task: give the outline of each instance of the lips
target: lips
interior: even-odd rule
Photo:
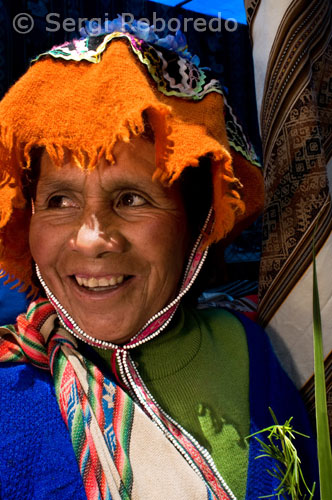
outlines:
[[[84,277],[76,275],[74,277],[79,286],[83,286],[86,288],[93,289],[113,287],[122,284],[126,277],[125,275],[112,276],[108,277]]]

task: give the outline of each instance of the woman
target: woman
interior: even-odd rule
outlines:
[[[298,396],[277,363],[265,337],[257,326],[224,310],[197,311],[186,304],[187,295],[203,265],[210,244],[238,231],[258,214],[262,205],[262,181],[256,160],[229,108],[223,102],[221,87],[207,72],[195,66],[180,37],[160,41],[150,32],[136,36],[131,32],[113,31],[71,42],[42,55],[5,97],[0,106],[1,130],[1,267],[10,278],[17,278],[39,298],[31,303],[27,313],[19,316],[16,325],[1,328],[2,385],[6,387],[0,420],[5,435],[1,452],[1,498],[201,499],[254,498],[272,493],[278,482],[264,470],[272,464],[267,459],[255,460],[260,448],[253,438],[248,446],[245,436],[270,424],[268,406],[272,406],[280,422],[293,415],[297,429],[307,432],[308,428]]]

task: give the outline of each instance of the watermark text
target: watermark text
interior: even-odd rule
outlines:
[[[218,11],[218,16],[208,19],[201,17],[185,17],[181,20],[174,17],[167,19],[158,16],[156,12],[153,12],[152,19],[146,18],[135,19],[133,13],[122,13],[119,19],[122,26],[126,25],[131,27],[135,20],[135,26],[143,31],[152,26],[155,33],[161,33],[167,31],[170,33],[176,33],[179,29],[186,34],[190,28],[198,32],[220,32],[224,29],[229,32],[237,31],[238,22],[234,18],[223,19]],[[97,35],[104,32],[104,29],[107,24],[112,22],[106,12],[104,18],[95,18],[91,19],[85,18],[79,18],[75,19],[70,17],[62,18],[59,13],[52,12],[45,15],[45,28],[46,32],[57,32],[61,30],[65,32],[80,32],[88,22],[90,34]],[[28,13],[19,13],[13,19],[13,29],[20,34],[28,34],[33,30],[35,22],[33,16]]]

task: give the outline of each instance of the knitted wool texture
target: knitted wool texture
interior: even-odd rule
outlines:
[[[132,137],[144,133],[144,112],[155,134],[156,163],[155,178],[168,185],[179,177],[185,167],[198,165],[200,157],[210,154],[214,190],[213,201],[215,216],[215,225],[207,243],[218,241],[231,231],[236,222],[253,219],[262,208],[262,177],[260,171],[236,153],[233,172],[231,155],[223,118],[223,97],[212,91],[199,102],[177,97],[168,97],[158,91],[145,66],[136,59],[126,41],[117,39],[108,46],[98,63],[66,61],[60,59],[42,58],[11,88],[0,104],[0,267],[10,282],[17,278],[25,291],[32,282],[32,261],[28,241],[28,230],[31,213],[30,202],[24,198],[22,190],[22,173],[24,168],[30,168],[30,154],[33,147],[44,147],[54,163],[61,168],[66,149],[71,152],[71,158],[79,168],[93,169],[103,156],[110,162],[114,164],[113,149],[117,141],[129,141]],[[237,191],[239,178],[244,186],[243,202]]]

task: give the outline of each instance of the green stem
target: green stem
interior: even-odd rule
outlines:
[[[324,357],[321,318],[317,277],[315,250],[315,244],[313,244],[313,321],[314,343],[314,361],[315,383],[316,422],[317,434],[317,444],[319,468],[320,486],[320,490],[321,500],[332,500],[332,459],[329,426],[327,408]]]

